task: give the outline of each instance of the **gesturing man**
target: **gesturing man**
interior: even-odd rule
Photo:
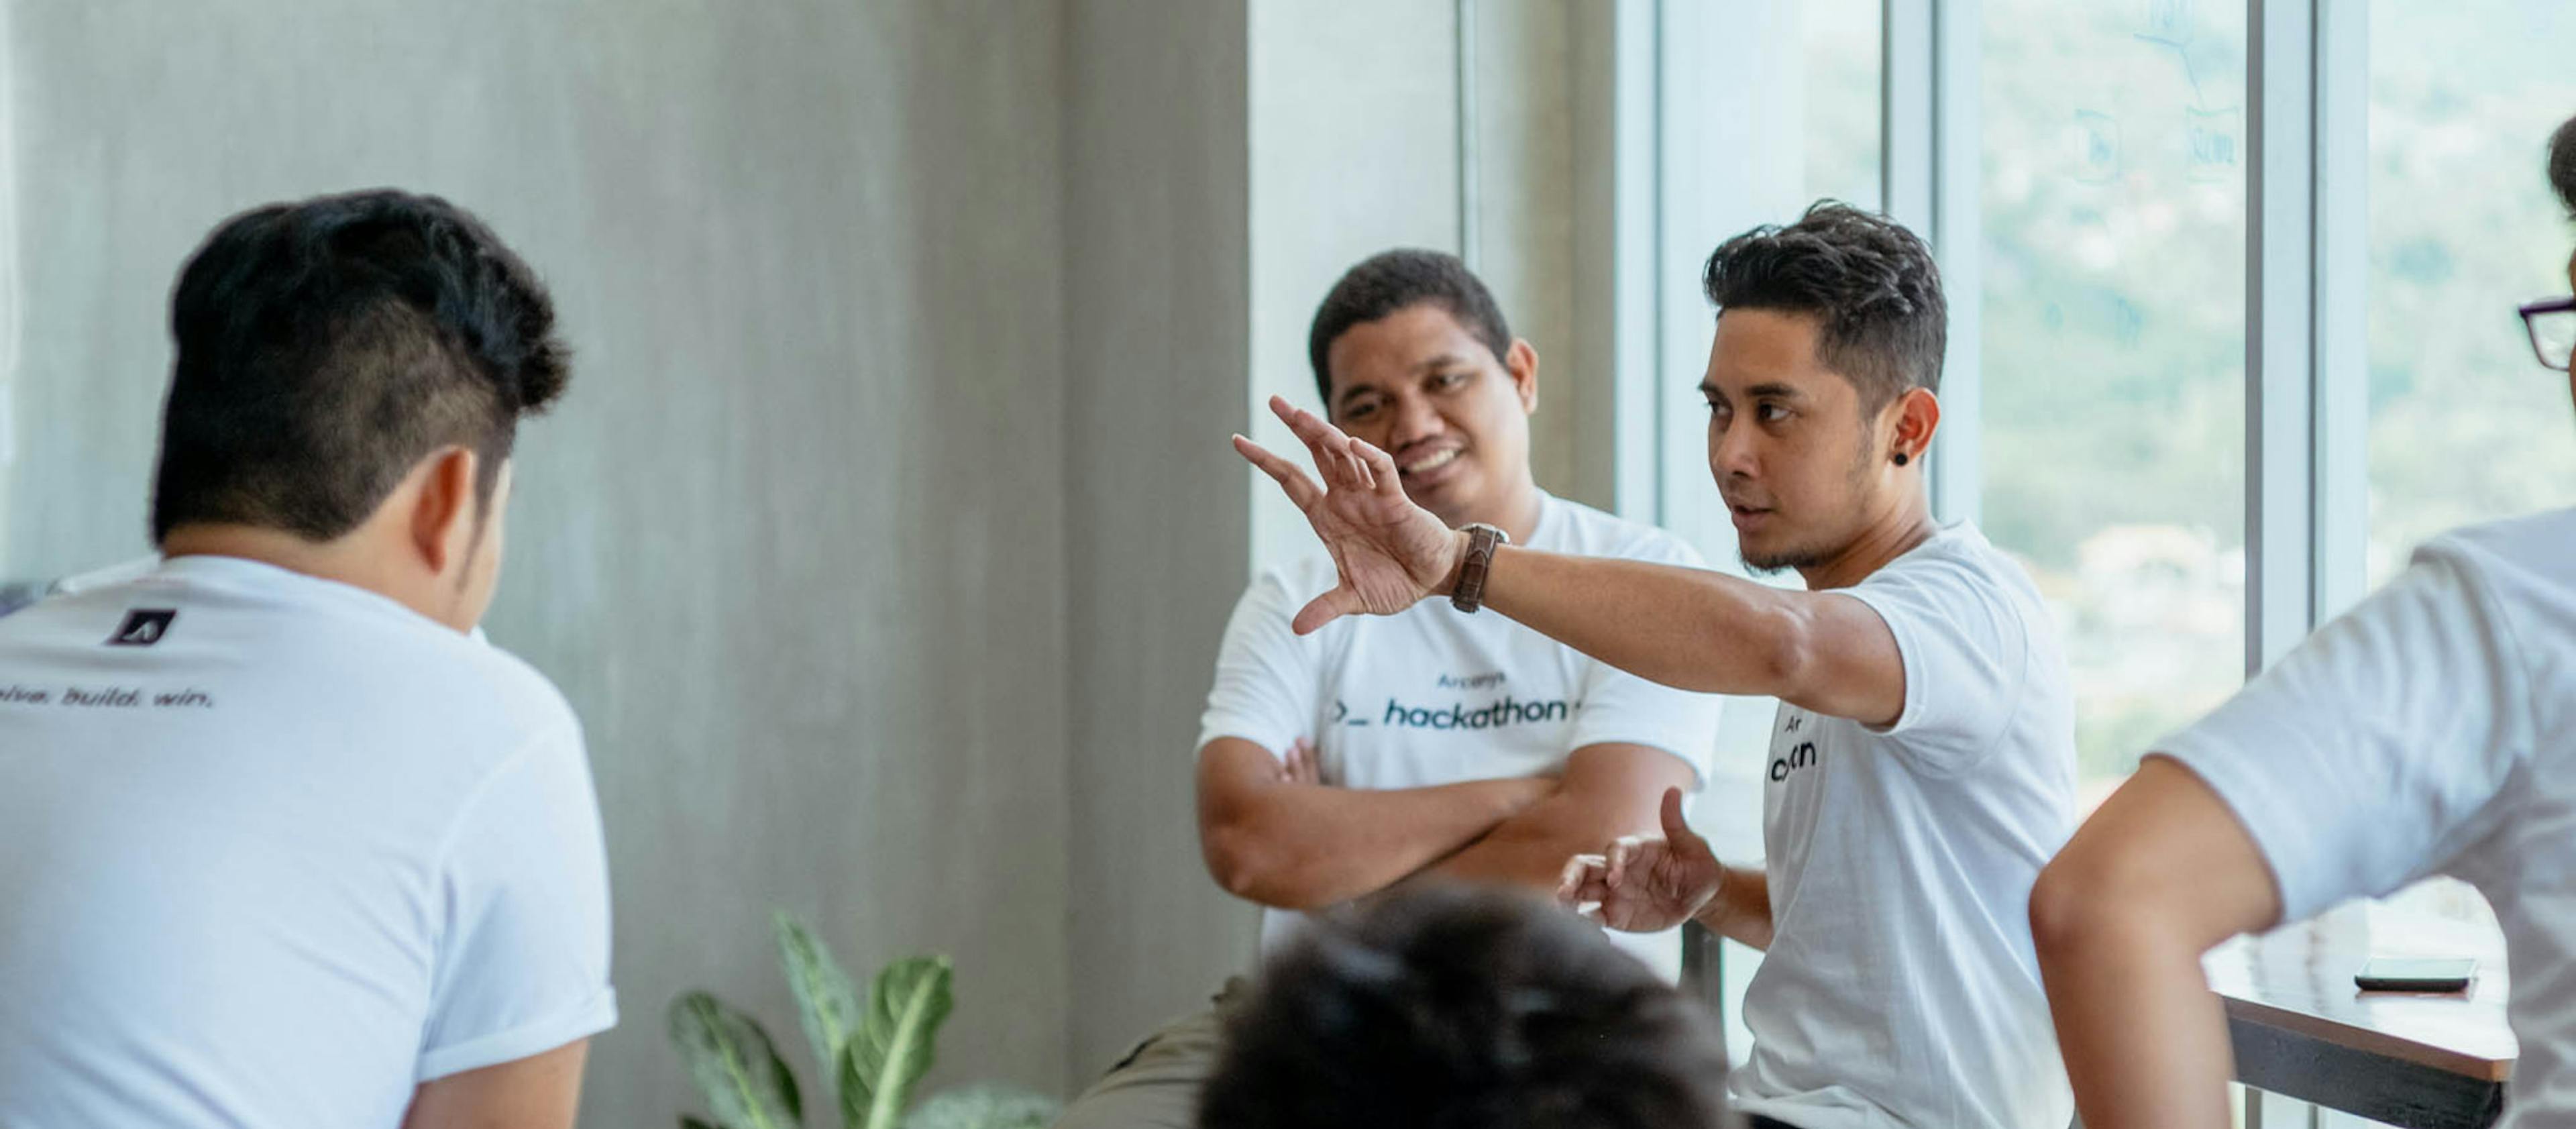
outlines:
[[[1202,847],[1209,872],[1229,893],[1264,906],[1264,950],[1276,951],[1301,929],[1304,911],[1350,901],[1418,876],[1551,889],[1568,853],[1654,824],[1656,800],[1668,789],[1697,787],[1714,739],[1719,701],[1624,674],[1517,625],[1429,604],[1382,621],[1347,621],[1317,633],[1290,630],[1297,594],[1331,582],[1333,561],[1320,555],[1261,575],[1241,599],[1226,632],[1199,738],[1197,789]],[[1528,418],[1537,400],[1538,358],[1529,343],[1513,338],[1487,289],[1453,256],[1399,249],[1355,265],[1322,301],[1311,326],[1309,356],[1320,392],[1336,419],[1395,453],[1386,485],[1423,506],[1442,530],[1479,523],[1511,531],[1517,540],[1567,551],[1681,564],[1697,560],[1676,538],[1540,491],[1528,463]],[[1231,988],[1215,1009],[1167,1025],[1072,1106],[1060,1124],[1069,1128],[1192,1125],[1200,1085],[1214,1065],[1220,1020],[1240,996]],[[1677,936],[1623,938],[1625,949],[1670,979],[1679,967]]]
[[[1703,283],[1719,312],[1705,378],[1709,463],[1751,567],[1799,570],[1809,591],[1783,591],[1710,571],[1530,548],[1483,530],[1457,531],[1405,496],[1402,464],[1382,447],[1278,401],[1272,406],[1306,444],[1325,485],[1239,435],[1237,449],[1279,482],[1333,552],[1338,581],[1295,615],[1296,631],[1320,631],[1346,614],[1402,615],[1431,595],[1507,617],[1613,666],[1676,688],[1781,698],[1766,787],[1767,869],[1723,869],[1680,821],[1677,796],[1665,798],[1666,838],[1570,865],[1562,897],[1589,903],[1620,930],[1669,928],[1690,917],[1768,953],[1743,1005],[1754,1045],[1732,1083],[1742,1111],[1808,1129],[1895,1125],[2063,1128],[2070,1113],[2025,918],[2032,880],[2073,826],[2072,708],[2066,671],[2042,604],[2028,577],[1969,526],[1937,527],[1928,515],[1920,462],[1935,434],[1945,311],[1933,262],[1920,240],[1886,219],[1825,203],[1786,228],[1761,228],[1726,242],[1710,258]]]

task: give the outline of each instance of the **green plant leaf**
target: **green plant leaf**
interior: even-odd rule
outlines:
[[[693,1116],[683,1114],[680,1118],[682,1129],[719,1129],[713,1124]]]
[[[782,966],[798,1003],[801,1023],[827,1087],[838,1087],[838,1065],[863,1016],[856,986],[834,959],[829,949],[809,927],[792,915],[782,911],[774,914],[774,929],[780,950]]]
[[[905,1119],[902,1129],[1047,1129],[1062,1110],[1059,1102],[1039,1095],[999,1086],[979,1086],[946,1091],[928,1098]]]
[[[793,1129],[801,1124],[801,1101],[794,1076],[757,1022],[704,992],[688,992],[674,999],[668,1018],[670,1037],[719,1123],[729,1129]]]
[[[951,961],[943,955],[896,960],[880,971],[872,987],[864,1020],[841,1060],[839,1097],[847,1129],[897,1129],[911,1092],[932,1065],[936,1031],[953,1009]]]

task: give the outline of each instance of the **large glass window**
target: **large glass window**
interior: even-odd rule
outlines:
[[[2061,622],[2078,703],[2077,742],[2088,802],[2106,793],[2158,736],[2204,713],[2240,684],[2244,664],[2245,6],[2168,0],[2137,4],[2068,5],[2048,0],[1985,0],[1982,44],[1983,524],[1990,538],[2029,568]]]
[[[2576,430],[2571,430],[2567,381],[2540,368],[2513,312],[2518,303],[2568,292],[2566,227],[2542,171],[2546,139],[2576,108],[2576,70],[2569,67],[2568,46],[2576,43],[2576,6],[2561,0],[2462,0],[2437,6],[2402,0],[2371,0],[2370,13],[2368,236],[2368,577],[2374,587],[2400,570],[2414,545],[2449,527],[2576,503]]]
[[[1834,198],[1870,210],[1881,208],[1881,140],[1882,0],[1812,0],[1799,8],[1805,65],[1804,189],[1807,199]]]

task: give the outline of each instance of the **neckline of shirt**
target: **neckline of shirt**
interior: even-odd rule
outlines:
[[[284,592],[292,597],[319,599],[362,613],[465,637],[457,632],[382,593],[245,557],[214,554],[189,554],[165,558],[159,568],[139,579],[141,584],[166,579],[221,588],[231,587],[264,592]]]

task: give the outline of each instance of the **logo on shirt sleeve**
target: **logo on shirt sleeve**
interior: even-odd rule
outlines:
[[[106,641],[106,645],[125,646],[151,646],[157,644],[166,634],[176,615],[175,609],[134,609],[129,612],[119,628]]]

